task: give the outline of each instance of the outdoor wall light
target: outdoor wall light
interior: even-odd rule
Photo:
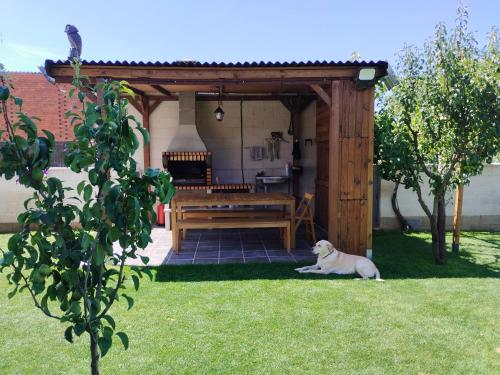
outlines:
[[[220,122],[222,121],[224,116],[224,112],[221,107],[222,105],[222,87],[219,87],[219,91],[218,106],[214,112],[216,120]]]
[[[358,89],[365,89],[370,87],[375,83],[375,79],[376,69],[374,68],[361,68],[358,73],[358,75],[356,79],[355,78],[356,85]]]

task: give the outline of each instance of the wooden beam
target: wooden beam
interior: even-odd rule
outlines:
[[[310,84],[310,86],[318,95],[330,108],[332,104],[330,96],[325,91],[320,85],[316,84]]]
[[[97,97],[91,90],[86,87],[82,87],[82,89],[81,89],[85,94],[88,99],[94,103],[97,103]]]
[[[329,177],[328,202],[329,206],[328,211],[328,237],[330,241],[335,247],[339,248],[340,214],[340,172],[339,168],[340,164],[340,111],[341,107],[340,96],[340,81],[332,81],[331,86],[331,99],[330,114],[329,137],[329,162],[328,166],[329,170],[328,177]]]
[[[463,203],[464,185],[459,185],[456,190],[455,197],[454,217],[453,228],[453,233],[452,252],[459,252],[459,247],[461,228],[462,209]]]
[[[141,104],[136,98],[129,97],[127,98],[129,102],[139,113],[143,115],[144,113],[143,108]]]
[[[265,101],[267,100],[278,101],[282,99],[284,95],[274,94],[267,94],[249,95],[244,94],[224,95],[223,93],[222,98],[223,101],[241,101],[239,100],[248,101],[256,100],[259,101]],[[218,95],[196,94],[196,100],[203,101],[218,101]],[[315,95],[311,93],[310,95],[311,99],[315,99]],[[303,94],[302,97],[309,97],[309,94]]]
[[[146,93],[143,91],[132,86],[128,85],[129,88],[136,94],[142,97],[146,96]]]
[[[149,102],[148,98],[144,96],[142,97],[143,119],[143,126],[148,132],[149,134],[150,128],[150,112],[151,114]],[[150,147],[149,143],[144,143],[143,147],[144,151],[144,170],[145,170],[150,167]]]
[[[150,114],[149,112],[150,116],[155,110],[162,102],[161,100],[157,100],[153,102],[154,103],[150,105]]]
[[[221,67],[211,68],[199,68],[145,67],[84,65],[81,68],[81,74],[91,77],[106,77],[126,80],[131,83],[140,80],[154,84],[162,84],[159,82],[174,82],[184,80],[191,80],[195,78],[200,81],[237,80],[274,80],[312,79],[317,80],[324,79],[325,84],[327,80],[347,78],[352,79],[358,75],[359,67],[308,67],[294,68],[272,67],[268,68],[236,67],[225,68]],[[66,77],[72,77],[74,72],[70,66],[54,64],[49,67],[48,74],[55,78]],[[376,67],[376,78],[387,75],[387,69],[380,67]]]
[[[160,93],[166,96],[172,96],[171,92],[161,86],[156,84],[152,84],[151,87]]]

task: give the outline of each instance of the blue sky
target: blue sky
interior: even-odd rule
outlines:
[[[79,1],[1,0],[0,45],[0,61],[11,71],[33,71],[47,58],[67,58],[69,47],[64,30],[65,24],[70,23],[78,27],[83,40],[83,58],[101,60],[152,60],[169,61],[181,59],[193,59],[201,61],[253,61],[348,60],[354,50],[366,59],[394,61],[396,53],[406,44],[420,45],[431,36],[437,23],[441,21],[453,25],[458,4],[457,0],[409,1],[323,1],[315,0],[297,1],[293,0],[283,1],[165,1],[93,0]],[[471,29],[477,32],[477,38],[482,44],[491,26],[500,24],[500,0],[468,0],[467,4],[469,9]]]

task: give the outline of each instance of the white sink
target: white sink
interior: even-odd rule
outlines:
[[[287,181],[288,181],[289,177],[285,176],[259,176],[255,178],[265,184],[274,184],[283,183]]]

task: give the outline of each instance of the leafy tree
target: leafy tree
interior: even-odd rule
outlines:
[[[412,229],[410,225],[401,212],[399,208],[397,197],[400,185],[403,183],[407,186],[417,182],[409,179],[417,177],[412,175],[408,176],[405,171],[413,168],[412,166],[416,163],[416,159],[413,154],[408,152],[411,140],[407,133],[397,133],[393,131],[393,123],[391,115],[387,108],[389,95],[384,82],[379,82],[376,89],[376,95],[375,130],[375,137],[374,158],[377,165],[377,170],[383,179],[394,182],[394,188],[391,197],[391,204],[394,212],[403,231],[407,231]]]
[[[464,7],[460,7],[455,28],[449,33],[443,24],[438,25],[432,41],[425,43],[424,48],[407,47],[400,56],[398,70],[399,83],[382,101],[377,127],[378,137],[386,138],[385,146],[394,140],[393,146],[382,151],[383,157],[381,164],[385,177],[415,191],[422,208],[429,219],[432,236],[433,257],[438,264],[446,264],[445,221],[445,196],[448,191],[459,184],[467,184],[473,176],[481,173],[485,162],[490,162],[500,149],[500,115],[499,48],[496,29],[490,35],[488,44],[484,49],[479,49],[473,35],[467,28],[468,13]],[[421,185],[423,181],[422,175],[428,181],[433,199],[432,206],[427,205],[422,195]]]
[[[105,356],[112,344],[113,337],[118,337],[127,350],[129,341],[126,333],[117,331],[115,321],[110,310],[115,301],[124,300],[130,309],[135,300],[124,292],[126,279],[130,277],[136,290],[143,274],[152,275],[148,268],[125,269],[126,259],[138,257],[137,251],[151,242],[150,234],[155,217],[154,206],[157,201],[168,202],[175,192],[168,173],[148,171],[142,176],[138,173],[133,155],[140,145],[133,129],[136,128],[148,142],[148,133],[134,117],[127,114],[127,96],[134,96],[125,82],[103,81],[92,87],[86,78],[79,75],[80,66],[77,60],[73,63],[75,74],[70,96],[76,95],[82,107],[66,113],[76,138],[70,144],[64,165],[83,176],[76,192],[54,177],[46,178],[43,171],[49,167],[54,148],[54,135],[46,130],[38,131],[35,119],[22,111],[22,99],[10,95],[9,88],[3,77],[0,88],[0,100],[5,129],[1,131],[7,139],[0,148],[0,176],[9,179],[17,177],[20,184],[33,190],[33,196],[24,203],[26,210],[17,217],[22,229],[10,238],[7,251],[1,250],[3,257],[0,266],[13,288],[8,297],[12,297],[19,291],[28,290],[37,308],[47,316],[66,323],[65,339],[73,343],[73,337],[88,333],[90,341],[91,367],[92,374],[99,374],[99,356]],[[7,110],[8,100],[17,108],[17,121],[12,123]],[[102,100],[96,104],[85,98],[89,91]],[[117,241],[122,249],[120,253],[113,253],[113,245]],[[77,219],[81,227],[73,228],[70,224]],[[88,181],[84,179],[83,172],[88,173]],[[144,264],[149,260],[145,257],[141,257]]]

